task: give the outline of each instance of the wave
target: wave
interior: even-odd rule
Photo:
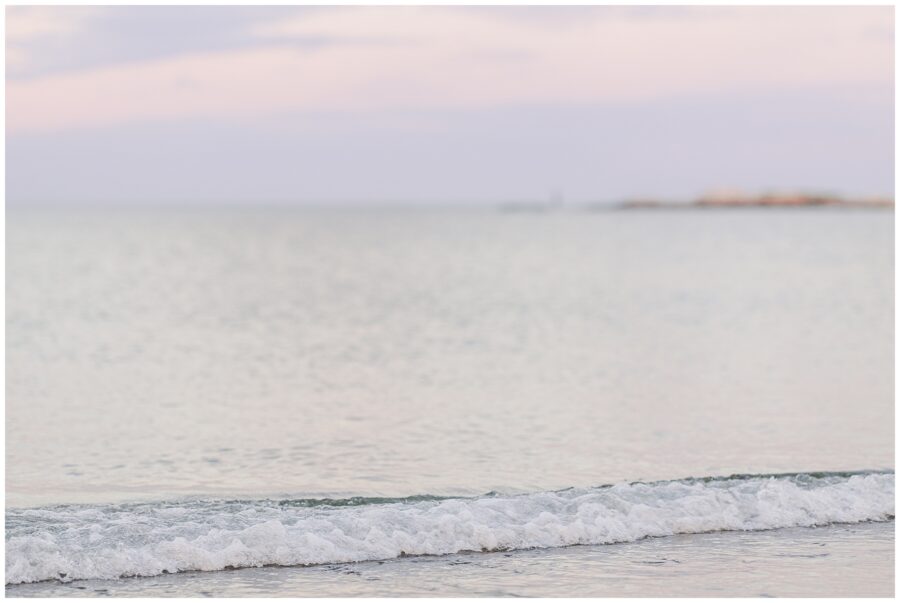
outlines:
[[[473,498],[422,496],[395,499],[381,498],[189,501],[93,506],[71,505],[31,509],[8,509],[6,517],[6,584],[51,580],[104,579],[273,565],[291,566],[389,559],[409,555],[439,555],[473,551],[492,551],[630,542],[649,537],[731,530],[758,530],[894,519],[894,474],[889,472],[735,475],[732,477],[630,483],[510,496],[493,493]]]

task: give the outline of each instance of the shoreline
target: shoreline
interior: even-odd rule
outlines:
[[[142,578],[31,583],[5,587],[6,597],[149,596],[153,597],[336,596],[638,596],[731,596],[892,596],[894,592],[894,520],[804,528],[785,528],[753,532],[719,532],[648,538],[636,542],[487,553],[469,553],[299,567],[272,566],[211,572],[189,572]]]

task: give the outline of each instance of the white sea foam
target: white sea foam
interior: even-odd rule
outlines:
[[[758,476],[627,484],[513,496],[491,495],[477,498],[319,501],[199,501],[135,505],[81,506],[7,510],[6,583],[11,584],[46,580],[101,579],[268,565],[300,565],[388,559],[404,555],[438,555],[469,551],[506,550],[634,541],[645,537],[727,530],[754,530],[892,519],[894,512],[894,475],[890,473],[862,473],[858,474]]]

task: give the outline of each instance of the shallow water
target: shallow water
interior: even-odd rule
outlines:
[[[614,483],[725,475],[893,469],[893,213],[876,211],[563,212],[517,215],[485,210],[234,210],[18,211],[7,217],[7,506],[18,511],[78,502],[98,511],[113,503],[234,500],[535,494]],[[21,554],[39,565],[59,542]],[[47,528],[38,520],[28,528],[37,539]],[[7,511],[7,574],[11,562]]]

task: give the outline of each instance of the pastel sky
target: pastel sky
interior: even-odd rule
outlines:
[[[559,194],[572,201],[608,201],[631,197],[689,198],[711,189],[818,191],[849,195],[893,195],[893,7],[131,7],[28,7],[6,8],[7,198],[10,203],[224,203],[489,202],[542,199]]]

